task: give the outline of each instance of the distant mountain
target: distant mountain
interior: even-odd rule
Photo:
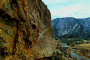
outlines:
[[[52,25],[54,34],[56,38],[89,38],[90,36],[90,18],[78,19],[76,19],[72,17],[67,17],[65,18],[57,18],[53,20],[52,21]]]

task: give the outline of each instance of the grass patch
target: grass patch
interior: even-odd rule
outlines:
[[[82,44],[78,45],[80,47],[86,49],[86,48],[90,49],[90,43],[86,44]]]

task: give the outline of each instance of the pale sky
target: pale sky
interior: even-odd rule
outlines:
[[[52,19],[66,17],[70,17],[81,18],[85,18],[90,17],[90,0],[42,0],[47,6],[51,13],[52,17]]]

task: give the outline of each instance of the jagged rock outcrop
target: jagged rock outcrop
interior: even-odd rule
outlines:
[[[51,25],[51,16],[50,12],[45,4],[40,0],[0,0],[0,60],[33,60],[35,58],[41,58],[50,56],[54,53],[56,45],[54,38],[53,31]]]
[[[72,17],[67,17],[65,18],[57,18],[53,20],[52,19],[52,24],[55,37],[57,38],[61,37],[62,38],[74,38],[72,37],[76,38],[74,37],[78,38],[76,37],[82,38],[86,38],[90,36],[90,23],[89,25],[90,21],[90,18],[78,19],[76,19]]]

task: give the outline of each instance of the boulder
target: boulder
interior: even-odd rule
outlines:
[[[50,56],[55,52],[56,44],[54,38],[53,32],[51,24],[51,16],[50,12],[47,7],[42,1],[43,0],[0,0],[0,60],[34,60],[34,58],[41,58]]]

